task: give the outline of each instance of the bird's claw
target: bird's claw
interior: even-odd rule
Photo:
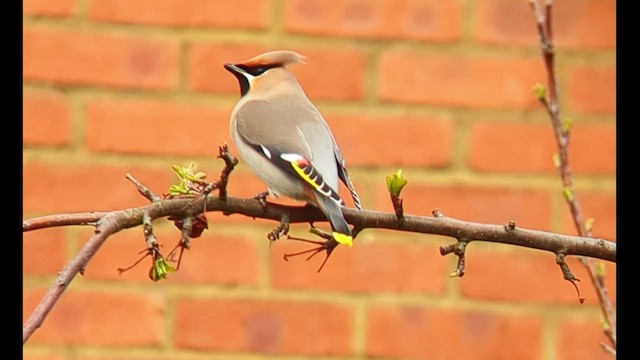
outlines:
[[[325,241],[317,241],[300,238],[289,236],[289,239],[299,241],[305,242],[317,245],[316,247],[302,251],[294,253],[283,254],[283,258],[286,262],[290,257],[297,256],[311,253],[305,260],[305,262],[309,260],[317,254],[323,251],[326,251],[326,256],[320,267],[318,268],[317,272],[320,272],[326,263],[332,252],[339,244],[335,239],[331,238]]]

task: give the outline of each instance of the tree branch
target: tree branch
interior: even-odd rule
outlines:
[[[199,216],[203,210],[221,212],[226,215],[241,214],[250,217],[280,221],[287,216],[289,223],[312,223],[326,220],[323,214],[312,207],[304,206],[289,206],[264,202],[255,198],[241,198],[229,197],[222,199],[213,195],[183,198],[169,198],[155,201],[145,206],[109,212],[86,212],[74,214],[64,214],[34,218],[23,221],[23,232],[52,227],[78,225],[96,225],[96,232],[83,247],[75,258],[61,271],[56,282],[48,291],[23,328],[23,344],[27,341],[33,332],[39,327],[62,293],[78,272],[82,273],[91,258],[109,236],[121,230],[138,226],[151,220],[167,217],[176,218],[187,218]],[[404,214],[403,221],[399,222],[396,214],[376,211],[345,208],[343,212],[346,220],[358,230],[381,228],[386,229],[419,233],[442,235],[464,240],[465,244],[471,241],[484,241],[514,245],[549,251],[555,254],[586,256],[616,262],[616,243],[603,239],[566,235],[542,231],[517,228],[513,220],[505,225],[484,224],[464,221],[444,216],[441,211],[435,210],[432,217]],[[464,272],[464,258],[461,258],[455,274],[460,277]],[[450,252],[446,246],[441,249],[441,253],[445,255]],[[453,251],[459,256],[464,256],[464,251]]]
[[[60,226],[79,225],[85,225],[96,226],[98,221],[109,212],[87,212],[85,213],[61,214],[49,215],[23,221],[23,231],[28,231]]]
[[[567,120],[563,121],[560,115],[560,109],[558,92],[559,86],[555,65],[555,56],[552,27],[553,0],[546,0],[542,10],[537,0],[530,0],[529,2],[534,14],[547,75],[548,94],[544,91],[538,93],[538,99],[547,111],[551,120],[558,150],[558,154],[555,162],[562,182],[564,196],[570,210],[574,224],[580,236],[585,237],[592,237],[591,227],[586,224],[584,214],[573,186],[573,179],[569,159],[569,150],[571,123]],[[615,353],[616,343],[616,315],[614,307],[608,293],[604,278],[592,259],[582,256],[578,259],[587,270],[591,281],[595,288],[606,324],[604,332],[613,348]]]
[[[404,214],[404,222],[398,223],[395,213],[345,208],[343,212],[347,222],[361,229],[385,229],[462,238],[513,245],[548,251],[555,253],[562,252],[567,255],[576,255],[592,257],[614,262],[616,261],[616,243],[603,239],[575,236],[508,226],[477,223],[464,221],[444,216],[432,217]],[[182,217],[193,216],[205,206],[204,198],[187,198],[165,199],[140,207],[104,213],[88,213],[66,214],[28,219],[23,222],[23,231],[30,231],[47,227],[82,225],[93,222],[100,224],[107,220],[117,222],[116,231],[141,225],[145,212],[153,220],[169,216]],[[321,213],[310,207],[289,206],[270,203],[264,204],[257,199],[229,197],[225,200],[209,195],[206,200],[206,209],[210,212],[221,212],[227,214],[240,214],[250,217],[280,221],[284,214],[288,214],[290,223],[305,223],[327,221]]]
[[[96,229],[93,235],[81,249],[78,253],[65,267],[59,274],[56,283],[50,288],[23,327],[23,344],[26,342],[36,329],[40,327],[51,310],[64,291],[71,282],[77,273],[83,273],[86,266],[90,260],[109,236],[122,229],[118,220],[127,214],[126,209],[124,212],[102,213],[90,213],[93,214],[103,214],[97,222]],[[76,220],[76,225],[86,225],[87,213],[83,213],[76,216],[72,214],[41,218],[46,221],[36,221],[32,223],[35,227],[31,228],[23,222],[23,229],[24,231],[53,226],[74,225],[72,220]]]

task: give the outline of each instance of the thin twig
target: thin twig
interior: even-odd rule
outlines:
[[[219,153],[218,158],[220,158],[225,162],[225,166],[221,174],[218,182],[219,196],[222,199],[226,199],[227,195],[227,185],[230,174],[238,163],[238,159],[229,153],[228,149],[228,145],[226,143],[219,147]]]
[[[546,0],[543,11],[541,10],[537,0],[529,0],[534,14],[547,75],[547,86],[549,90],[548,96],[539,96],[540,101],[549,114],[554,132],[558,150],[557,166],[562,182],[564,196],[570,210],[574,224],[580,236],[587,237],[592,237],[591,229],[587,227],[581,206],[573,186],[573,181],[569,158],[570,126],[564,126],[561,119],[558,92],[559,84],[555,67],[555,55],[553,43],[553,18],[553,0]],[[605,318],[606,328],[605,333],[614,349],[616,348],[616,314],[605,283],[604,278],[598,276],[596,266],[592,259],[582,256],[578,259],[587,270],[591,281],[596,290],[601,310]]]
[[[464,276],[465,272],[466,257],[465,256],[466,250],[466,246],[469,244],[470,240],[462,238],[459,238],[455,244],[444,245],[440,247],[440,252],[442,256],[446,255],[450,253],[454,253],[458,258],[456,269],[453,273],[449,274],[449,277],[460,277]]]
[[[96,226],[98,221],[109,213],[107,212],[88,212],[84,213],[62,214],[48,215],[23,221],[23,231],[35,230],[57,226],[69,226],[73,225],[82,226]]]
[[[129,173],[126,173],[126,178],[134,184],[137,188],[140,194],[142,195],[149,200],[153,202],[155,202],[161,200],[161,198],[151,191],[148,187],[144,185],[136,179]]]

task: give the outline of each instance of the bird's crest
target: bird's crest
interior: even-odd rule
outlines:
[[[250,67],[262,66],[275,65],[280,65],[284,66],[290,64],[305,63],[305,57],[296,52],[287,50],[275,50],[260,54],[252,58],[240,63],[241,64]]]

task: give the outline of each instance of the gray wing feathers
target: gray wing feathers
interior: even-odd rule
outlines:
[[[252,101],[246,103],[237,114],[236,127],[239,134],[248,142],[255,145],[262,145],[275,148],[283,152],[297,153],[306,157],[311,157],[311,151],[304,137],[298,131],[291,131],[295,125],[294,117],[288,112],[284,113],[277,108],[280,108],[271,102],[263,101]]]
[[[281,152],[300,154],[313,161],[315,165],[330,186],[337,191],[338,178],[347,186],[357,208],[362,209],[361,202],[345,166],[345,162],[332,133],[324,119],[310,101],[302,101],[298,100],[258,100],[247,102],[237,114],[237,131],[245,140],[255,145],[262,145],[276,149]],[[332,152],[325,151],[333,148]]]

